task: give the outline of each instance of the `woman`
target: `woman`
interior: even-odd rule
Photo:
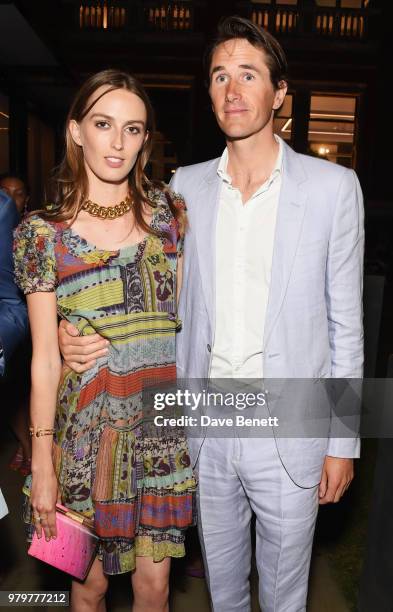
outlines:
[[[100,539],[99,554],[84,584],[73,581],[71,603],[75,611],[105,610],[106,575],[131,571],[135,611],[167,611],[170,558],[184,555],[184,530],[193,522],[192,511],[195,484],[183,432],[154,438],[143,436],[142,387],[175,379],[176,291],[179,287],[184,221],[184,203],[179,196],[150,184],[143,172],[151,151],[154,112],[141,85],[129,75],[109,69],[90,77],[77,94],[67,120],[65,157],[58,173],[54,206],[23,221],[17,230],[15,244],[16,279],[27,296],[33,343],[31,417],[33,433],[32,479],[29,512],[38,534],[55,537],[55,505],[58,495],[66,506],[94,518],[96,532]],[[82,376],[70,370],[62,373],[57,336],[57,315],[75,324],[82,335],[98,332],[110,342],[108,355],[99,359],[95,367]],[[50,435],[39,435],[54,427],[54,441]]]

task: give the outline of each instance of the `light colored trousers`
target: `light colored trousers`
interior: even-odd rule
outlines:
[[[306,607],[308,579],[313,537],[318,507],[318,487],[303,489],[294,484],[287,474],[279,458],[274,438],[206,438],[201,448],[197,466],[199,477],[199,531],[207,572],[208,583],[214,612],[251,612],[249,579],[252,553],[250,523],[253,511],[256,516],[256,561],[259,577],[259,602],[263,612],[304,612]]]

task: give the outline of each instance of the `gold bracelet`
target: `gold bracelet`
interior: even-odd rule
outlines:
[[[36,429],[30,426],[29,430],[30,436],[39,437],[49,435],[54,435],[55,433],[55,429],[53,428],[47,428],[49,429],[42,428],[38,428]]]

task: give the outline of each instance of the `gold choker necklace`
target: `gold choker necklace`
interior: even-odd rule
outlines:
[[[94,217],[98,217],[102,219],[114,219],[122,216],[132,209],[133,202],[128,195],[125,200],[114,206],[101,206],[95,203],[90,200],[87,200],[83,203],[81,208]]]

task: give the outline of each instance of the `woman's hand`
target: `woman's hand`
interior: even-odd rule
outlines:
[[[46,472],[42,470],[33,472],[32,482],[31,503],[33,510],[33,518],[38,539],[44,534],[47,541],[52,537],[56,538],[57,534],[56,527],[56,514],[55,509],[58,496],[58,485],[54,470]]]

